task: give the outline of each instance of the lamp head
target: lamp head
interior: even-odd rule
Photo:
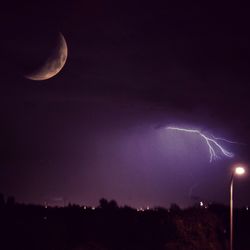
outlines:
[[[240,175],[244,175],[246,171],[245,166],[241,165],[236,165],[238,166],[235,166],[234,170],[234,174],[237,175],[242,176]]]

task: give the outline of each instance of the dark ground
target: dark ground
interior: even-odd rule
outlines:
[[[183,210],[173,203],[169,209],[158,208],[142,211],[138,211],[129,207],[119,207],[115,201],[100,200],[100,205],[96,208],[87,207],[69,204],[66,208],[46,207],[35,205],[30,205],[16,204],[13,198],[8,198],[6,202],[1,198],[0,221],[1,219],[1,249],[46,250],[113,250],[134,250],[166,249],[205,250],[219,250],[228,249],[228,225],[228,208],[224,206],[220,205],[211,204],[207,207],[194,206]],[[236,210],[235,250],[239,250],[250,249],[249,236],[250,211],[244,209]]]

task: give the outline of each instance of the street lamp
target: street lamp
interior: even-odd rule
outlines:
[[[240,176],[244,175],[246,171],[244,165],[239,165],[241,164],[234,166],[230,182],[230,250],[233,250],[233,185],[234,177],[235,175]]]

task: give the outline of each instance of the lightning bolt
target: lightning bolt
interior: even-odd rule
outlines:
[[[221,138],[219,138],[212,136],[211,137],[207,136],[199,130],[195,129],[190,129],[175,127],[170,126],[166,128],[166,129],[179,131],[184,132],[197,134],[198,135],[204,139],[208,147],[209,152],[210,156],[210,162],[211,162],[220,158],[217,153],[217,151],[221,152],[224,156],[231,158],[234,157],[234,154],[223,148],[222,145],[220,145],[218,141],[224,141],[230,143],[238,143]]]
[[[247,145],[245,143],[239,142],[228,140],[224,138],[218,137],[216,137],[212,135],[213,139],[228,142],[226,143],[234,144]]]

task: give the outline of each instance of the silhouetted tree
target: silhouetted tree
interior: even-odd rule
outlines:
[[[109,208],[112,209],[117,209],[118,207],[118,205],[116,201],[115,200],[111,200],[109,203]]]
[[[109,201],[103,198],[101,199],[100,199],[99,203],[99,207],[103,209],[117,209],[118,207],[117,202],[114,200]]]
[[[170,211],[173,212],[180,212],[181,210],[179,206],[175,203],[172,203],[170,206]]]
[[[103,198],[99,200],[99,207],[102,209],[107,209],[108,207],[108,200],[107,200],[104,198]]]

